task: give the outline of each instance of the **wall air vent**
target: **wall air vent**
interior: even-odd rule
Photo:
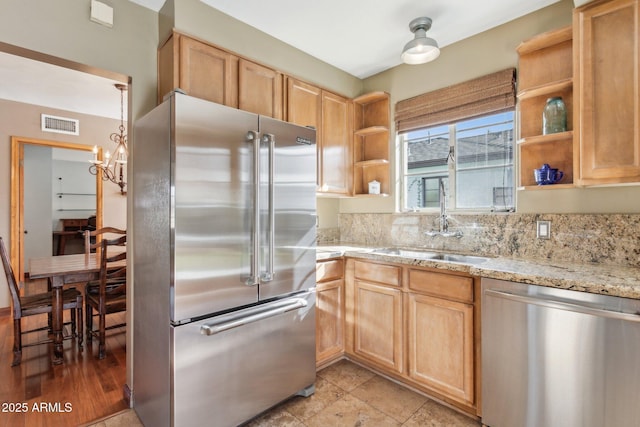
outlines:
[[[45,132],[50,132],[67,134],[74,135],[79,135],[79,120],[60,117],[50,115],[46,114],[41,114],[41,130]]]

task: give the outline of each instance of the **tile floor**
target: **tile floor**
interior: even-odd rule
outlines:
[[[245,427],[359,427],[372,426],[377,427],[392,426],[415,427],[479,427],[480,423],[426,397],[405,388],[347,360],[342,360],[317,372],[316,391],[310,398],[295,397],[279,405],[246,424]],[[134,412],[129,410],[90,426],[99,427],[141,426]]]

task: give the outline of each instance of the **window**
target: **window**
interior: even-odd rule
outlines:
[[[449,208],[475,210],[511,210],[514,205],[514,143],[513,139],[515,102],[515,69],[510,68],[397,102],[395,110],[395,120],[401,151],[402,208],[407,211],[440,206],[441,188],[444,188]]]
[[[410,210],[438,207],[440,202],[440,181],[444,184],[445,192],[449,195],[448,202],[455,204],[449,208],[460,209],[487,210],[508,210],[513,208],[514,171],[513,166],[513,147],[514,111],[508,111],[450,124],[440,125],[409,131],[399,135],[402,146],[404,171],[403,176],[403,209]]]

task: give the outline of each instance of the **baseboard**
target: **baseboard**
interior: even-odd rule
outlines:
[[[0,308],[0,318],[6,317],[10,316],[11,312],[11,308],[9,307],[3,307],[5,308]]]
[[[345,354],[346,353],[342,352],[330,358],[325,360],[321,363],[320,364],[316,364],[316,371],[318,371],[335,363],[343,359],[345,359]]]

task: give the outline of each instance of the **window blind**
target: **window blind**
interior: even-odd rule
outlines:
[[[405,132],[421,128],[468,119],[491,113],[497,113],[514,108],[516,103],[516,73],[515,68],[510,68],[461,83],[416,96],[396,103],[395,114],[396,132]]]

